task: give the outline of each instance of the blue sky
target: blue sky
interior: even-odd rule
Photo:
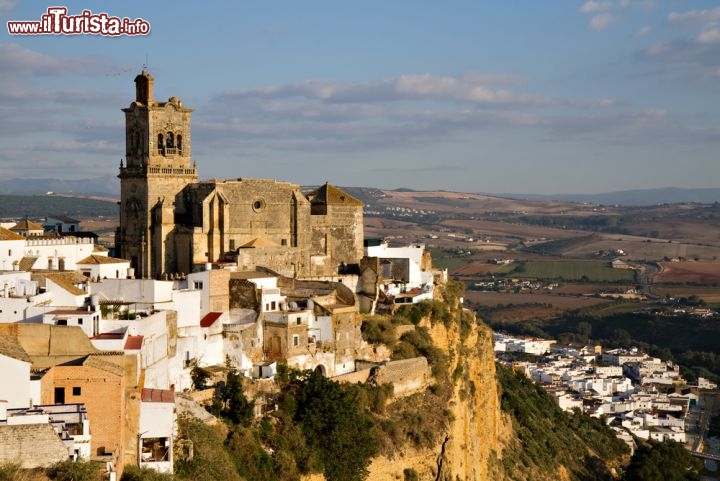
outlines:
[[[84,10],[149,21],[152,30],[148,36],[45,35],[18,36],[7,33],[6,21],[39,19],[54,2],[0,0],[0,176],[7,178],[91,178],[115,174],[124,150],[123,108],[134,98],[133,78],[148,60],[157,98],[180,97],[193,113],[193,152],[202,178],[263,177],[311,185],[327,181],[340,185],[499,193],[595,193],[635,188],[674,187],[720,187],[720,5],[710,1],[639,0],[583,1],[548,0],[504,1],[284,1],[192,2],[202,10],[181,2],[64,2],[70,15]]]

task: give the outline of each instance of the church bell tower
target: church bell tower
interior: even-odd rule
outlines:
[[[187,272],[188,263],[178,258],[178,241],[175,222],[176,215],[182,215],[182,203],[179,198],[184,188],[197,180],[197,171],[191,160],[191,109],[186,108],[176,96],[165,102],[156,101],[153,96],[154,78],[144,69],[135,79],[136,99],[124,110],[126,143],[125,162],[121,161],[119,176],[121,185],[120,226],[116,234],[116,248],[121,258],[130,259],[137,278],[159,278],[164,274]]]

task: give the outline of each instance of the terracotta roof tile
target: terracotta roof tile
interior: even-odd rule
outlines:
[[[204,328],[210,327],[222,314],[221,312],[210,312],[204,316],[201,320],[200,322],[200,326]]]
[[[100,255],[93,254],[75,263],[77,264],[86,265],[112,264],[125,263],[129,263],[129,261],[127,260]]]
[[[141,394],[141,398],[142,402],[174,403],[174,391],[170,390],[157,389],[153,389],[143,388]]]
[[[0,227],[0,241],[5,240],[23,240],[26,239],[22,236],[13,232],[12,231],[2,227]]]
[[[141,349],[143,340],[143,335],[133,336],[129,335],[124,346],[124,350],[137,350]]]
[[[311,192],[307,196],[312,204],[339,205],[348,205],[363,206],[362,202],[344,191],[334,186],[329,183],[325,183],[324,185]]]

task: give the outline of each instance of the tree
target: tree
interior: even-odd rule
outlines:
[[[216,387],[212,404],[209,409],[212,414],[222,417],[233,424],[241,424],[248,427],[254,416],[254,403],[248,400],[244,393],[241,377],[237,370],[227,358],[226,362],[227,372],[227,381],[218,383]]]
[[[367,468],[371,457],[377,452],[378,442],[372,415],[364,409],[358,398],[358,387],[350,385],[343,385],[327,379],[315,371],[307,373],[303,379],[300,379],[290,388],[296,390],[297,406],[294,413],[294,419],[301,425],[307,444],[318,458],[327,481],[359,481],[365,479],[368,473]]]
[[[697,481],[701,479],[699,474],[703,466],[702,461],[692,457],[688,451],[681,444],[672,441],[664,443],[652,442],[641,444],[632,459],[623,477],[623,481]]]

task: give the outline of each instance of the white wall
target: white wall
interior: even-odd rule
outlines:
[[[30,384],[30,363],[16,359],[0,354],[0,373],[2,373],[2,382],[0,382],[0,400],[7,400],[7,409],[18,408],[28,408],[32,398]]]
[[[12,271],[16,269],[17,265],[24,255],[25,238],[20,240],[4,240],[0,241],[0,271]]]
[[[86,239],[71,237],[62,237],[64,238],[36,239],[25,239],[25,251],[24,255],[30,256],[30,255],[39,257],[34,266],[35,269],[48,269],[49,264],[47,260],[52,259],[53,270],[58,270],[58,262],[60,258],[64,258],[64,269],[72,271],[77,269],[77,261],[82,260],[90,255],[94,253],[94,244],[92,239]]]

